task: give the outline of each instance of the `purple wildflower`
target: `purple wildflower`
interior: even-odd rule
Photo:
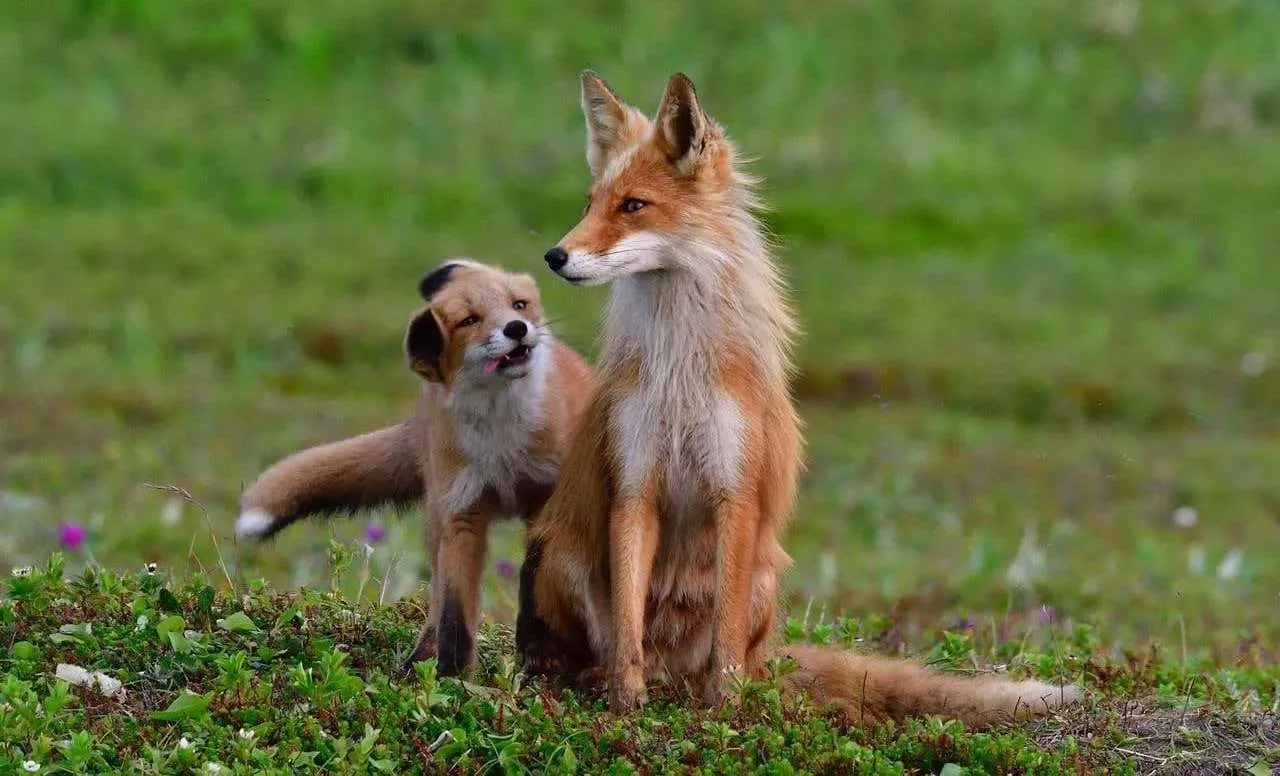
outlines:
[[[72,551],[78,550],[84,543],[87,537],[87,529],[83,526],[77,523],[71,522],[65,522],[60,525],[58,530],[59,540],[64,549]]]
[[[1040,607],[1039,615],[1042,623],[1053,626],[1055,624],[1057,619],[1057,614],[1051,606],[1045,604]]]
[[[366,526],[363,536],[364,542],[371,545],[375,545],[380,543],[385,539],[386,533],[385,529],[380,525],[375,523],[371,523]]]
[[[514,579],[517,575],[518,571],[514,563],[507,560],[498,561],[497,568],[498,575],[505,579]]]
[[[972,617],[966,617],[957,624],[956,628],[959,630],[970,630],[975,627],[975,623]]]

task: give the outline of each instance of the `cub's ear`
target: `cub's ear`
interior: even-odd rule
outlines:
[[[589,169],[594,177],[598,177],[607,165],[611,156],[616,150],[641,138],[648,125],[647,119],[635,108],[625,103],[598,74],[590,70],[584,70],[581,75],[581,106],[586,122],[586,156]]]
[[[699,104],[693,82],[684,73],[675,73],[670,77],[655,119],[657,127],[656,138],[658,145],[678,172],[683,175],[689,175],[696,169],[707,141],[708,121]]]
[[[429,307],[417,314],[409,323],[405,338],[404,347],[408,363],[411,369],[429,382],[443,382],[444,377],[441,362],[446,342],[445,332],[435,314]]]
[[[446,263],[435,269],[428,272],[421,278],[418,288],[420,295],[424,301],[430,302],[433,296],[449,283],[457,269],[462,266],[461,262],[453,261]]]

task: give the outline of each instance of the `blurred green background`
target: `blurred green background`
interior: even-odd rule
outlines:
[[[419,275],[447,257],[466,255],[535,273],[562,338],[591,353],[602,291],[572,289],[544,271],[540,255],[576,221],[587,183],[576,79],[583,66],[598,70],[631,102],[652,111],[670,72],[682,69],[767,180],[768,215],[804,324],[797,391],[809,432],[809,469],[787,546],[798,562],[786,581],[795,615],[876,617],[890,635],[972,625],[978,638],[1034,639],[1050,629],[1095,624],[1116,647],[1157,640],[1228,661],[1242,649],[1275,649],[1280,511],[1280,318],[1273,255],[1280,238],[1280,5],[1266,0],[1160,3],[1135,0],[835,0],[537,4],[521,0],[428,3],[403,0],[52,0],[0,4],[0,564],[38,563],[63,541],[75,562],[206,570],[224,583],[265,575],[277,587],[324,584],[327,539],[357,542],[370,519],[391,531],[372,553],[364,596],[388,600],[414,594],[425,575],[418,522],[389,514],[298,526],[263,548],[235,546],[231,532],[240,489],[284,453],[402,419],[418,389],[399,352]],[[503,526],[491,554],[486,603],[492,617],[511,617],[520,531]]]

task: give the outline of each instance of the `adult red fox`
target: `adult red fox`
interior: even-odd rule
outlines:
[[[801,432],[788,387],[793,317],[765,235],[755,217],[755,185],[721,127],[703,112],[689,77],[672,75],[653,120],[620,99],[598,75],[583,73],[581,99],[587,126],[587,162],[594,179],[584,216],[544,257],[552,271],[575,285],[613,284],[604,319],[595,389],[565,456],[563,476],[528,536],[516,640],[529,672],[569,674],[601,666],[607,672],[610,708],[623,712],[645,703],[647,678],[680,680],[698,688],[705,703],[718,703],[731,673],[763,678],[770,656],[791,656],[800,668],[784,679],[789,687],[848,708],[865,723],[932,713],[958,717],[971,727],[1052,709],[1079,695],[1076,688],[997,678],[964,678],[934,673],[916,664],[816,646],[771,647],[779,575],[791,561],[778,541],[793,505],[801,459]]]

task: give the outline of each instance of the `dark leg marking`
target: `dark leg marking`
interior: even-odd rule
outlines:
[[[470,662],[473,645],[472,635],[468,630],[461,604],[455,591],[446,588],[441,614],[438,637],[438,671],[441,676],[455,676],[460,674]]]
[[[557,634],[539,614],[534,594],[535,582],[543,560],[543,545],[535,540],[528,548],[521,569],[519,591],[519,606],[516,628],[516,644],[523,671],[530,675],[542,676],[554,679],[572,679],[580,672],[589,668],[593,663],[585,632],[580,629],[571,634]]]
[[[413,674],[415,663],[424,661],[437,656],[437,635],[436,628],[429,624],[423,628],[414,649],[402,665],[402,671],[407,674]]]
[[[517,652],[526,671],[533,673],[545,673],[545,663],[550,656],[546,654],[551,640],[550,631],[545,621],[538,616],[534,594],[535,580],[542,562],[543,542],[535,541],[529,545],[520,571],[516,633]]]

